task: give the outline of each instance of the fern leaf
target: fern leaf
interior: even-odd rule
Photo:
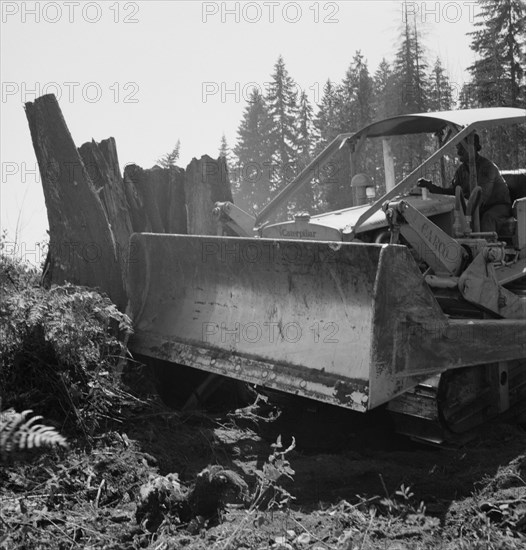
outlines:
[[[28,324],[32,327],[37,325],[43,322],[45,314],[45,306],[40,303],[34,303],[29,311],[28,318]]]
[[[18,440],[17,445],[19,449],[23,449],[28,448],[27,443],[28,438],[31,432],[31,425],[37,421],[43,419],[43,416],[37,415],[32,417],[23,424],[20,427],[19,439]],[[32,412],[31,410],[26,410],[21,413],[24,417],[25,420]]]
[[[11,409],[0,413],[0,457],[6,457],[14,452],[38,448],[61,446],[67,447],[67,442],[65,438],[52,427],[37,423],[43,417],[39,415],[28,417],[32,414],[33,410],[28,410],[18,413]]]
[[[67,446],[65,438],[57,432],[54,428],[43,425],[36,425],[30,433],[28,439],[28,448],[39,447]]]
[[[0,426],[0,453],[10,453],[13,449],[17,431],[24,420],[24,415],[13,411],[8,414],[4,414]]]

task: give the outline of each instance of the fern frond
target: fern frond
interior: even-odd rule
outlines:
[[[58,446],[67,447],[67,442],[65,438],[53,428],[36,422],[42,420],[42,416],[37,415],[29,417],[34,411],[28,410],[18,413],[12,409],[0,413],[0,457],[5,458],[9,455],[14,452],[37,448],[46,448]]]
[[[2,411],[0,418],[0,451],[2,454],[11,452],[13,448],[14,435],[18,426],[22,423],[24,416],[15,412],[13,408],[3,412]]]
[[[27,319],[28,324],[32,327],[42,323],[45,317],[46,309],[44,304],[40,303],[33,303],[29,312]]]

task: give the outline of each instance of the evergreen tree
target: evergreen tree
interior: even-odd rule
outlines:
[[[296,137],[296,127],[298,115],[298,102],[296,84],[286,69],[283,57],[280,55],[274,67],[274,71],[266,99],[271,122],[270,135],[270,144],[272,152],[273,172],[271,179],[273,191],[277,191],[283,188],[294,176],[294,162],[297,148]]]
[[[429,108],[433,111],[439,111],[450,110],[454,108],[453,91],[449,78],[443,66],[439,57],[437,57],[429,79]],[[436,182],[441,181],[444,186],[448,185],[452,178],[456,167],[456,162],[455,158],[445,155],[430,171],[435,173],[430,175]],[[436,140],[436,148],[440,147],[443,143],[444,135],[439,135]]]
[[[417,27],[417,22],[416,13],[413,16],[413,30],[414,52],[414,61],[415,65],[414,69],[415,87],[415,105],[419,112],[425,112],[428,108],[428,99],[426,91],[428,86],[426,73],[427,65],[425,59],[425,55],[422,43],[422,33],[420,33]]]
[[[315,142],[316,140],[315,149],[318,153],[335,138],[339,132],[338,103],[339,100],[337,87],[328,79],[324,87],[322,99],[318,107],[318,111],[314,119]]]
[[[178,159],[180,155],[180,148],[181,146],[180,139],[178,139],[176,144],[172,151],[164,155],[159,159],[157,160],[157,164],[162,168],[169,168],[175,166]]]
[[[442,65],[440,58],[437,57],[430,77],[429,100],[429,108],[433,111],[451,110],[454,106],[453,96],[453,92],[448,75]]]
[[[417,27],[415,14],[412,22],[406,14],[400,36],[400,45],[395,58],[394,69],[395,79],[398,95],[398,110],[397,114],[416,113],[427,111],[428,103],[426,89],[427,80],[426,73],[427,66],[422,45],[422,37]],[[405,3],[403,9],[407,9]]]
[[[300,96],[299,103],[299,109],[296,133],[296,175],[308,165],[312,158],[314,147],[314,137],[313,110],[308,98],[307,94],[303,91]],[[293,208],[296,212],[301,211],[306,211],[313,213],[315,209],[315,181],[312,180],[300,190],[294,199],[294,206]]]
[[[372,108],[374,115],[374,119],[378,120],[397,115],[398,107],[394,82],[395,79],[393,71],[387,60],[383,58],[378,67],[375,73],[373,81],[373,97]]]
[[[336,95],[337,129],[336,133],[357,131],[372,122],[373,116],[373,80],[370,76],[366,60],[360,51],[356,51],[342,83]],[[353,205],[353,193],[350,185],[351,177],[351,171],[349,149],[345,148],[341,152],[337,161],[334,166],[337,167],[337,175],[331,185],[327,190],[326,200],[331,208],[344,208]],[[357,172],[367,171],[372,159],[368,158],[369,150],[363,150],[358,158],[358,162],[354,167]],[[367,143],[367,149],[371,150],[371,145]]]
[[[228,159],[230,155],[230,149],[229,149],[225,134],[223,133],[221,138],[219,150],[219,156]]]
[[[230,184],[233,190],[239,185],[236,172],[234,168],[234,163],[232,158],[232,154],[225,135],[223,131],[220,142],[219,151],[219,157],[225,159],[226,168]]]
[[[427,64],[424,53],[422,34],[417,27],[416,15],[411,19],[407,13],[407,7],[404,3],[403,8],[406,12],[400,34],[400,45],[396,53],[394,64],[393,79],[394,88],[397,98],[397,114],[421,113],[429,110],[429,103],[427,91],[429,87],[426,74]],[[402,178],[423,162],[432,146],[432,142],[418,135],[393,138],[393,151],[396,161],[396,179],[398,180]]]
[[[477,16],[476,29],[472,34],[471,49],[476,53],[477,59],[469,69],[472,78],[469,88],[471,92],[470,101],[471,105],[477,107],[509,106],[514,107],[526,107],[526,85],[524,69],[526,58],[526,6],[522,0],[480,0],[481,11]],[[526,137],[523,127],[497,128],[483,134],[484,152],[489,156],[502,168],[511,168],[526,164],[524,148],[520,146],[526,141]]]
[[[306,93],[303,91],[300,96],[296,142],[297,154],[298,158],[310,159],[313,141],[313,110]]]
[[[373,80],[370,75],[366,61],[359,49],[355,54],[346,74],[341,87],[341,130],[347,132],[352,131],[356,131],[370,123],[372,119]]]
[[[478,58],[469,70],[473,78],[476,89],[476,95],[474,100],[482,106],[524,106],[524,75],[523,66],[525,61],[526,19],[526,6],[522,0],[480,0],[481,11],[478,15],[475,25],[476,31],[469,33],[472,37],[471,48],[476,54]]]
[[[318,111],[314,119],[314,128],[315,138],[314,155],[319,154],[341,131],[340,113],[341,109],[341,95],[339,87],[334,85],[329,78],[324,86],[322,99],[318,107]],[[331,187],[339,185],[339,181],[343,178],[343,167],[348,164],[348,151],[345,149],[334,154],[327,164],[316,167],[314,178],[319,194],[317,202],[317,208],[334,209],[333,205],[329,203]]]
[[[374,75],[373,84],[373,92],[372,109],[375,121],[397,115],[398,101],[396,93],[395,76],[390,64],[384,57],[378,67]],[[373,178],[377,192],[377,196],[381,196],[385,191],[385,176],[382,139],[374,140],[368,154],[371,162],[369,175]]]
[[[260,210],[269,200],[271,193],[271,185],[270,181],[272,156],[270,148],[270,133],[271,125],[266,103],[258,89],[254,88],[250,96],[239,127],[237,143],[233,151],[236,157],[236,163],[231,171],[232,179],[235,183],[233,189],[235,202],[245,209],[251,212]]]
[[[472,108],[475,106],[475,102],[473,101],[474,93],[474,86],[472,82],[463,83],[460,93],[458,102],[459,108],[464,109]]]

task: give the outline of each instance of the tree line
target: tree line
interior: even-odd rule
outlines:
[[[279,56],[273,68],[269,85],[264,93],[258,88],[252,89],[239,124],[236,143],[231,149],[222,135],[219,153],[226,158],[236,204],[251,212],[257,212],[304,168],[312,158],[340,133],[356,131],[376,120],[403,114],[466,108],[506,106],[526,107],[526,82],[523,68],[526,64],[526,6],[522,0],[480,0],[474,28],[467,36],[476,61],[468,68],[469,80],[461,86],[452,82],[440,57],[430,58],[423,45],[424,37],[415,15],[406,13],[399,31],[398,46],[392,60],[382,59],[375,71],[371,71],[364,53],[360,50],[356,51],[341,82],[326,81],[319,102],[313,107],[305,91],[301,91],[287,69],[283,57]],[[351,206],[349,151],[345,147],[329,163],[314,174],[314,185],[306,186],[288,207],[288,212],[306,210],[312,213]],[[482,132],[483,154],[489,157],[502,169],[526,168],[525,135],[524,128],[508,127]],[[435,149],[440,136],[423,138],[419,135],[390,139],[397,181],[418,166]],[[382,145],[379,139],[368,140],[356,170],[369,174],[374,182],[378,197],[385,189]],[[446,182],[451,178],[457,160],[447,157],[436,169],[435,180]],[[282,210],[274,217],[282,219],[287,212]]]

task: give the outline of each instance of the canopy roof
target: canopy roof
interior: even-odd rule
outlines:
[[[402,115],[378,121],[365,127],[348,139],[354,140],[363,136],[372,137],[384,137],[407,134],[434,133],[441,130],[450,125],[458,129],[473,123],[480,123],[480,127],[489,127],[497,125],[520,123],[526,122],[526,110],[518,108],[497,107],[493,108],[470,109],[450,111],[432,112]]]
[[[256,226],[268,219],[278,206],[287,200],[299,189],[310,180],[318,167],[324,165],[332,155],[346,143],[353,142],[366,138],[386,137],[406,134],[435,133],[448,127],[461,131],[475,122],[473,130],[495,126],[522,123],[526,123],[526,109],[502,107],[491,108],[471,109],[402,115],[378,121],[367,126],[353,134],[340,134],[322,151],[286,186],[263,208],[256,218]]]

